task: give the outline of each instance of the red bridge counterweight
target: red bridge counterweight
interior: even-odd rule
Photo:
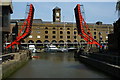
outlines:
[[[89,30],[88,26],[85,21],[82,15],[80,8],[81,5],[79,4],[78,3],[74,10],[75,11],[76,25],[77,25],[78,35],[79,35],[86,41],[87,41],[88,44],[95,44],[101,47],[102,49],[102,45],[95,40],[94,39],[92,36],[91,32],[90,34],[90,28]],[[85,32],[84,27],[86,28],[87,32],[88,33]]]
[[[23,24],[23,25],[19,33],[18,34],[18,35],[15,41],[14,41],[10,44],[5,47],[5,48],[9,48],[10,47],[14,48],[15,43],[16,44],[20,44],[21,39],[22,40],[30,34],[31,30],[32,24],[34,13],[34,8],[32,4],[30,4],[30,7],[27,19],[26,20]],[[20,35],[24,28],[25,28],[24,32],[20,37]]]

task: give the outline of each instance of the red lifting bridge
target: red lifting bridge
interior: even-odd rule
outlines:
[[[90,28],[89,30],[88,26],[85,21],[82,15],[81,8],[79,7],[83,5],[78,4],[77,5],[74,10],[75,12],[76,23],[78,32],[78,36],[79,34],[87,43],[88,44],[95,44],[99,46],[101,49],[102,47],[103,46],[99,43],[93,38],[91,33],[90,32]]]
[[[27,18],[24,22],[21,28],[19,33],[19,32],[17,37],[16,40],[13,41],[11,44],[7,45],[5,48],[10,48],[11,47],[14,48],[14,45],[16,45],[16,44],[20,44],[20,41],[26,38],[26,37],[29,36],[30,32],[31,32],[32,22],[33,21],[33,16],[34,16],[34,6],[31,4],[29,6],[30,6],[29,11]],[[24,31],[24,32],[23,31]],[[23,33],[22,32],[23,32]],[[22,33],[22,34],[21,34]]]

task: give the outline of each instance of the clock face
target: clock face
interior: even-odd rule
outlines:
[[[57,11],[56,16],[59,16],[59,13]]]

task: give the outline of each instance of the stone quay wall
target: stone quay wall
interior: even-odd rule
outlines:
[[[120,66],[111,64],[106,62],[102,61],[89,57],[88,57],[84,55],[79,55],[79,58],[78,56],[79,61],[80,61],[91,66],[96,68],[106,73],[107,73],[112,76],[118,78],[120,78]]]
[[[7,54],[2,56],[4,59],[2,62],[2,79],[6,79],[7,78],[16,71],[20,68],[26,63],[28,62],[31,57],[31,52],[27,50],[24,50],[14,53]],[[11,57],[5,57],[7,56],[13,56]],[[10,59],[9,60],[9,58],[10,58]],[[6,59],[7,59],[7,60],[6,61]]]

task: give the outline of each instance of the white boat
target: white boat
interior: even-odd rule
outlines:
[[[58,50],[58,48],[54,45],[50,44],[52,45],[47,45],[46,49],[45,47],[45,52],[57,52]]]
[[[29,50],[31,50],[34,54],[36,51],[35,45],[29,45]]]
[[[58,52],[68,52],[68,49],[66,48],[60,48],[59,47]]]
[[[69,50],[67,51],[73,51],[77,50],[77,48],[71,47],[67,49]]]

